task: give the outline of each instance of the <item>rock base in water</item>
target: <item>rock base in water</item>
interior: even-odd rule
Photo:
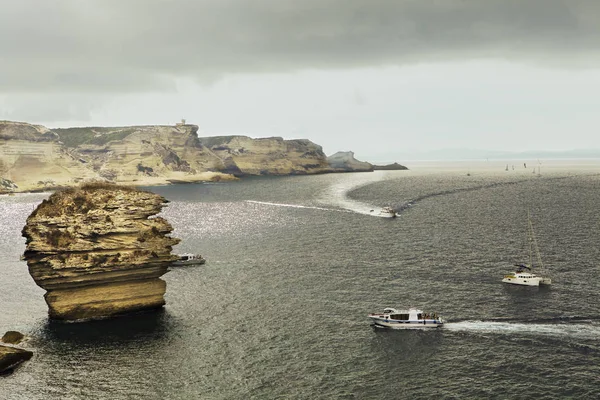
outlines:
[[[19,348],[0,345],[0,374],[4,374],[9,373],[16,367],[25,361],[29,360],[34,354],[30,351],[24,350]]]
[[[105,318],[133,312],[162,307],[165,303],[164,296],[166,289],[166,283],[161,279],[149,279],[144,281],[117,282],[110,284],[49,291],[45,296],[46,302],[50,306],[49,315],[52,319],[82,321],[87,320]]]

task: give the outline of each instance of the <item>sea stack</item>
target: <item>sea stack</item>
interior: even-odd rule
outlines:
[[[80,187],[56,192],[38,206],[28,218],[22,233],[26,240],[25,258],[31,275],[38,286],[46,290],[45,299],[49,307],[49,316],[53,319],[72,321],[106,318],[126,313],[162,307],[165,303],[166,283],[159,278],[168,271],[168,267],[177,257],[170,252],[179,239],[169,237],[173,227],[164,219],[156,216],[167,202],[165,198],[153,193],[105,183],[91,183]]]

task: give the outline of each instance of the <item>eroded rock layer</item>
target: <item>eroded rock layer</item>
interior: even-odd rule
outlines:
[[[42,126],[18,122],[0,121],[0,193],[17,191],[40,190],[51,188],[74,186],[85,179],[99,179],[100,177],[96,172],[90,169],[62,145],[57,134]]]
[[[82,187],[56,192],[40,204],[28,218],[22,233],[27,239],[26,258],[31,276],[39,286],[48,291],[45,296],[51,318],[70,320],[97,319],[134,311],[162,307],[167,284],[158,277],[166,273],[168,266],[178,257],[171,254],[172,246],[180,241],[169,236],[173,228],[164,218],[156,217],[166,202],[164,198],[156,194],[120,186],[103,184],[89,184]]]
[[[54,129],[67,149],[90,168],[109,181],[131,183],[141,180],[146,182],[159,184],[171,181],[190,182],[228,179],[228,175],[219,173],[224,167],[223,162],[214,154],[201,145],[197,134],[199,126],[188,124],[178,124],[174,126],[159,126],[97,127]]]

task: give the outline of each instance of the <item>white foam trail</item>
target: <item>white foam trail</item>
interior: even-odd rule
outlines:
[[[444,324],[444,329],[455,331],[463,331],[507,334],[511,333],[520,334],[530,334],[546,336],[575,337],[589,339],[600,339],[600,326],[592,324],[575,323],[553,324],[533,324],[504,322],[478,321],[461,321],[463,322],[448,323]]]
[[[376,172],[360,175],[355,175],[349,174],[343,177],[345,179],[329,188],[321,197],[321,201],[344,209],[355,213],[374,216],[378,217],[389,218],[389,216],[379,214],[380,207],[371,205],[353,200],[347,197],[347,193],[353,190],[366,185],[383,180],[386,175]]]
[[[343,210],[328,208],[318,207],[312,206],[308,206],[292,204],[279,203],[269,202],[250,200],[246,200],[246,202],[265,205],[281,207],[299,208],[310,209],[322,210],[327,211],[348,212],[347,210]]]

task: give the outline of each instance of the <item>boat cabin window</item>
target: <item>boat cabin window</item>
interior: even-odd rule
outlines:
[[[390,314],[390,319],[397,320],[408,320],[409,318],[408,314],[392,314],[391,316]]]

